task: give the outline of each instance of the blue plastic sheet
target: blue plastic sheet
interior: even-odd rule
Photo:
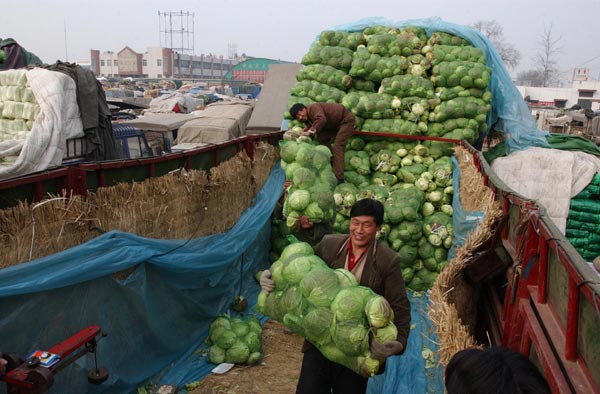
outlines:
[[[180,385],[207,375],[213,366],[206,364],[200,354],[193,354],[207,336],[209,323],[217,316],[227,311],[235,296],[241,294],[254,303],[260,287],[253,278],[255,271],[269,267],[270,216],[283,189],[284,173],[277,165],[249,209],[244,213],[233,228],[226,233],[188,240],[155,240],[115,231],[107,233],[86,243],[60,253],[0,271],[0,351],[17,353],[25,357],[34,349],[47,349],[90,325],[99,325],[108,336],[99,341],[97,357],[100,365],[108,368],[110,375],[108,381],[98,387],[87,383],[87,371],[93,367],[93,356],[86,355],[56,375],[54,384],[48,393],[132,393],[149,382]],[[113,274],[128,269],[135,269],[125,280],[114,279]]]
[[[367,394],[444,394],[443,367],[438,364],[427,368],[422,353],[423,348],[427,348],[437,353],[438,348],[435,330],[427,316],[427,310],[429,299],[427,293],[419,294],[409,290],[408,294],[411,307],[411,328],[405,353],[399,356],[393,356],[387,360],[385,373],[368,379]]]
[[[369,26],[380,25],[399,28],[410,26],[421,27],[430,35],[436,31],[451,33],[467,40],[474,46],[483,50],[486,55],[487,64],[492,70],[492,76],[489,88],[493,95],[492,112],[488,119],[488,126],[494,125],[495,129],[504,133],[507,154],[533,146],[550,147],[545,137],[548,133],[538,129],[529,109],[513,82],[499,54],[489,39],[477,30],[469,27],[446,22],[437,17],[402,21],[394,21],[379,17],[360,19],[359,21],[334,27],[330,30],[347,31],[360,31]]]
[[[468,211],[463,209],[460,200],[459,192],[460,184],[460,175],[459,164],[455,156],[452,157],[453,169],[453,188],[454,192],[452,202],[453,213],[452,218],[454,235],[453,239],[452,246],[448,253],[448,260],[452,259],[456,253],[456,249],[466,243],[466,239],[469,233],[479,225],[485,216],[484,212],[480,211]]]

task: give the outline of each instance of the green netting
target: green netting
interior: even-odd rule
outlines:
[[[580,252],[581,256],[587,261],[593,261],[596,257],[600,256],[600,253],[591,252],[587,252],[583,251],[585,252]]]
[[[600,200],[590,200],[576,199],[572,199],[570,203],[570,210],[579,212],[583,213],[600,214]]]
[[[600,247],[597,246],[598,243],[600,243],[600,236],[593,236],[595,237],[580,239],[568,239],[571,243],[576,249],[580,248],[585,251],[590,252],[600,253]],[[592,243],[597,243],[595,244]]]
[[[584,222],[570,218],[569,218],[566,225],[567,227],[567,232],[569,229],[582,230],[594,233],[600,233],[600,227],[597,223],[592,223]]]
[[[566,237],[570,239],[582,239],[587,238],[588,235],[588,231],[575,228],[567,228],[566,231]]]
[[[568,219],[573,220],[575,220],[581,222],[585,222],[592,223],[598,225],[600,224],[600,216],[591,215],[588,213],[571,210],[569,213]]]

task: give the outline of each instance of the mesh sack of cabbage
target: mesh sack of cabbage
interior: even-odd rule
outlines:
[[[307,142],[290,140],[282,140],[280,144],[281,164],[287,179],[291,181],[291,185],[284,203],[283,212],[288,227],[294,227],[300,217],[304,215],[313,223],[332,221],[335,215],[335,207],[333,193],[337,184],[337,180],[331,166],[331,153],[328,147],[321,145],[315,145]]]
[[[368,288],[358,285],[354,275],[345,269],[330,269],[322,259],[315,255],[309,243],[297,242],[291,244],[284,249],[279,259],[272,264],[270,269],[275,286],[275,290],[268,294],[261,292],[258,298],[257,306],[260,312],[282,323],[317,347],[326,358],[344,366],[365,377],[372,376],[379,372],[380,362],[370,357],[369,343],[372,336],[383,343],[397,338],[397,329],[393,322],[394,314],[388,302]]]
[[[238,317],[232,318],[227,315],[216,317],[211,324],[209,328],[209,335],[205,341],[211,345],[207,354],[207,361],[216,364],[220,364],[224,362],[236,364],[247,364],[251,365],[259,363],[262,359],[262,327],[257,317],[253,316]]]

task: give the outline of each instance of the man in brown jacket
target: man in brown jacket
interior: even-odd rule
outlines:
[[[373,199],[362,199],[355,203],[351,210],[350,235],[326,235],[314,248],[316,254],[320,257],[333,269],[344,268],[352,272],[361,286],[369,287],[376,293],[383,296],[390,304],[394,312],[394,322],[398,331],[397,339],[383,344],[373,339],[370,346],[371,357],[384,361],[392,355],[402,354],[405,349],[410,329],[410,307],[400,266],[400,258],[395,252],[377,242],[376,235],[383,222],[384,207],[381,203]],[[296,394],[330,393],[361,394],[366,392],[368,379],[339,364],[326,359],[317,348],[305,341],[303,348],[304,356]],[[275,285],[271,278],[270,270],[265,270],[260,279],[261,288],[267,293],[273,290]]]
[[[355,125],[355,116],[341,104],[333,103],[316,103],[306,106],[298,103],[293,105],[289,111],[292,118],[306,123],[306,126],[304,135],[315,136],[318,142],[322,145],[326,145],[331,149],[333,157],[333,171],[337,178],[339,183],[344,182],[344,154],[346,143],[352,135]]]

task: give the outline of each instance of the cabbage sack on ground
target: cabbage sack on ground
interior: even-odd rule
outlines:
[[[258,364],[262,359],[262,327],[259,320],[255,316],[239,317],[232,318],[226,315],[217,317],[211,324],[209,328],[209,335],[206,342],[211,345],[207,354],[207,360],[214,364],[228,363],[239,364],[247,364],[251,365]]]
[[[260,312],[280,322],[315,345],[326,358],[342,365],[365,377],[373,376],[378,372],[380,365],[379,361],[370,357],[369,345],[372,334],[382,342],[396,339],[397,331],[393,322],[394,314],[388,302],[367,287],[359,286],[353,274],[344,269],[330,269],[322,259],[315,255],[309,243],[297,242],[291,244],[284,249],[279,259],[272,264],[270,268],[275,286],[275,290],[268,294],[261,292],[258,299],[257,306]]]

